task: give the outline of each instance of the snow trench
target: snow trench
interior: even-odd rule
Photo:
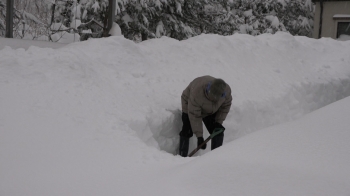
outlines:
[[[265,102],[257,103],[259,102],[248,101],[241,106],[232,106],[229,118],[232,120],[228,123],[230,127],[233,127],[233,131],[227,132],[225,141],[231,141],[238,138],[258,130],[274,125],[283,123],[297,119],[300,117],[323,107],[346,97],[350,95],[350,77],[345,79],[332,80],[327,83],[302,83],[291,86],[287,92],[287,93],[280,97],[272,98]]]
[[[293,85],[289,87],[287,93],[279,97],[272,98],[263,102],[257,102],[252,100],[248,100],[240,105],[232,105],[231,110],[224,124],[226,128],[224,144],[253,132],[257,131],[270,126],[287,122],[293,120],[327,105],[344,98],[350,95],[350,77],[345,79],[332,80],[327,83],[302,83]],[[157,117],[152,114],[146,117],[144,121],[141,120],[128,122],[129,127],[134,130],[142,141],[149,145],[172,154],[177,155],[179,139],[178,135],[182,126],[181,115],[181,111],[178,109],[171,110],[167,109],[162,118]],[[193,136],[190,143],[190,150],[195,148],[196,140]],[[207,137],[209,135],[204,127],[204,136]],[[203,153],[207,152],[210,147],[210,143],[208,147]]]

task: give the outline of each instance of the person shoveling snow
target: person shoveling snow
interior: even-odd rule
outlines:
[[[179,155],[187,158],[189,146],[189,139],[195,134],[197,138],[197,149],[206,149],[206,144],[209,140],[204,141],[203,134],[203,129],[202,120],[212,137],[211,150],[221,146],[223,142],[224,136],[223,132],[225,129],[222,124],[230,110],[232,102],[231,89],[229,85],[224,80],[215,78],[211,76],[203,76],[195,79],[191,82],[183,92],[181,97],[182,109],[182,116],[183,126],[180,135]],[[191,152],[190,156],[194,155]],[[213,130],[220,130],[218,132]]]

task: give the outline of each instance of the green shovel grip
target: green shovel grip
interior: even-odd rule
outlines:
[[[225,130],[222,128],[215,128],[213,132],[210,136],[211,139],[217,135],[223,132]]]

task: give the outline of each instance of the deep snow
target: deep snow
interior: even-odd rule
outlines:
[[[25,39],[13,39],[0,37],[0,50],[4,49],[7,46],[12,48],[13,49],[17,49],[22,48],[27,50],[30,46],[32,46],[44,48],[52,48],[56,49],[64,46],[68,44],[58,43],[56,43],[45,41],[23,40]]]
[[[266,34],[255,37],[247,35],[235,35],[226,37],[215,35],[201,35],[185,41],[178,41],[165,37],[136,44],[119,36],[71,44],[57,49],[30,47],[26,50],[4,47],[1,39],[0,52],[0,173],[0,195],[248,195],[349,195],[350,165],[348,120],[350,103],[349,97],[319,110],[318,109],[350,95],[350,41],[343,42],[327,39],[316,40],[303,37],[294,37],[283,32],[273,35]],[[187,158],[175,156],[178,142],[178,133],[181,129],[180,112],[180,95],[191,80],[203,74],[222,78],[231,86],[233,94],[233,106],[224,124],[226,128],[224,146],[212,152],[202,151],[197,154],[202,156]],[[195,147],[195,138],[190,149]]]

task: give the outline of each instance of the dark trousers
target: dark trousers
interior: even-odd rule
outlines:
[[[187,138],[191,138],[193,135],[193,133],[188,115],[189,114],[183,113],[182,112],[182,117],[183,125],[182,129],[179,135],[182,137]],[[212,134],[215,128],[215,121],[216,113],[213,114],[208,116],[202,119],[209,133]],[[214,137],[213,139],[212,137],[212,150],[216,148],[221,146],[223,142],[224,134],[223,132]]]

